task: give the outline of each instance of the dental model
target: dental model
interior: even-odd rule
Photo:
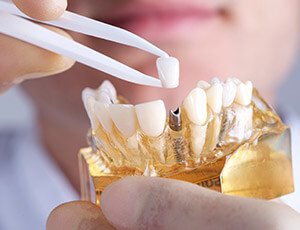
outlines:
[[[122,162],[126,162],[130,167],[136,167],[134,159],[136,159],[136,154],[129,153],[125,146],[131,146],[134,152],[142,151],[147,160],[155,165],[157,163],[165,164],[167,155],[167,136],[170,131],[179,131],[186,130],[181,134],[186,140],[185,145],[191,147],[190,156],[181,157],[175,156],[183,162],[183,158],[194,161],[197,164],[203,161],[207,161],[207,156],[215,157],[211,153],[220,143],[220,134],[221,130],[224,138],[224,131],[230,131],[225,138],[235,138],[239,143],[251,136],[252,128],[252,108],[249,107],[252,97],[252,85],[250,81],[245,83],[240,82],[236,85],[233,80],[229,79],[224,83],[216,80],[206,84],[207,88],[201,87],[201,81],[197,87],[190,92],[184,100],[182,109],[178,109],[177,114],[172,111],[169,112],[171,118],[167,120],[165,104],[160,100],[134,105],[120,103],[117,97],[116,90],[109,81],[104,81],[102,85],[96,91],[88,88],[83,91],[82,96],[84,104],[90,119],[93,132],[99,133],[99,129],[107,135],[113,141],[108,143],[101,143],[109,149],[114,149],[117,154],[119,151],[124,158]],[[228,120],[234,122],[229,128]],[[226,122],[222,122],[223,117]],[[138,162],[143,162],[140,158]],[[223,100],[225,104],[223,107]],[[100,142],[102,138],[99,137]]]
[[[293,191],[293,185],[290,156],[289,141],[289,130],[272,109],[260,96],[250,81],[242,82],[237,79],[228,79],[224,82],[215,78],[211,82],[199,81],[196,87],[187,95],[182,104],[176,111],[170,110],[168,117],[164,103],[160,100],[134,105],[123,103],[124,99],[117,95],[115,88],[109,81],[104,81],[99,89],[93,90],[88,88],[83,91],[82,96],[84,104],[90,119],[92,131],[90,137],[91,148],[81,150],[81,162],[93,179],[94,188],[100,193],[105,186],[117,179],[130,175],[159,176],[184,180],[208,187],[230,194],[268,199],[276,197]],[[94,202],[99,202],[99,196]],[[85,199],[92,199],[86,195]]]

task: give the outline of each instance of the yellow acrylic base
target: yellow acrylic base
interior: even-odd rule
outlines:
[[[291,160],[290,155],[290,133],[288,127],[282,134],[269,134],[261,137],[257,142],[250,144],[246,143],[242,145],[230,155],[223,157],[212,163],[207,163],[192,167],[185,165],[175,165],[169,168],[161,169],[161,177],[170,178],[190,182],[211,189],[221,192],[225,194],[264,199],[273,199],[294,191]],[[138,169],[122,167],[118,168],[113,168],[106,165],[101,159],[101,155],[90,147],[81,149],[79,153],[79,158],[81,182],[81,192],[83,200],[87,200],[99,205],[101,193],[106,186],[119,179],[126,176],[143,175]]]
[[[246,197],[251,197],[265,199],[272,199],[290,193],[294,191],[294,187],[292,171],[292,164],[290,156],[290,132],[288,128],[280,135],[275,135],[275,134],[264,136],[260,139],[256,145],[244,145],[232,154],[228,159],[222,172],[221,176],[222,192],[228,194]]]

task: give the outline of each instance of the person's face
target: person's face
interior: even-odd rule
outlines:
[[[180,103],[189,90],[195,87],[197,81],[201,79],[208,80],[216,76],[223,78],[235,76],[243,80],[249,79],[253,81],[255,86],[260,89],[265,96],[270,96],[286,73],[294,57],[298,46],[300,4],[300,0],[195,0],[166,0],[162,1],[144,0],[69,0],[69,10],[122,27],[140,35],[180,60],[181,68],[181,81],[179,89],[167,90],[140,86],[121,81],[95,70],[77,64],[70,70],[58,77],[41,79],[27,82],[24,85],[28,92],[33,95],[41,110],[46,109],[54,111],[60,114],[83,120],[81,92],[84,87],[96,87],[105,79],[111,80],[120,94],[128,98],[131,103],[141,102],[161,98],[165,100],[167,107],[174,107]],[[77,40],[140,71],[156,76],[155,57],[135,49],[113,43],[76,34],[70,34]]]

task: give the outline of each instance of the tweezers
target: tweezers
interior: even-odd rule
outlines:
[[[49,21],[42,21],[36,20],[22,13],[14,4],[9,1],[4,0],[0,0],[0,33],[10,36],[23,41],[48,50],[63,56],[68,57],[76,61],[126,81],[138,84],[156,87],[163,87],[162,81],[158,79],[140,72],[105,55],[81,44],[65,37],[34,23],[34,21],[68,30],[103,39],[126,45],[140,49],[162,58],[169,58],[168,54],[154,45],[142,38],[130,32],[120,28],[98,21],[67,11],[57,20]]]

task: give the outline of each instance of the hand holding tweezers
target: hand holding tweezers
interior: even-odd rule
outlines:
[[[39,21],[31,18],[23,13],[11,2],[0,0],[0,33],[10,36],[67,57],[86,65],[124,80],[138,84],[159,87],[168,87],[172,88],[178,86],[179,76],[179,64],[177,59],[171,57],[165,52],[144,39],[126,30],[113,26],[70,12],[66,11],[59,19],[51,21]],[[83,45],[75,41],[71,40],[45,28],[33,22],[34,21],[42,23],[99,38],[134,47],[153,54],[160,57],[157,62],[160,79],[154,78],[129,67],[105,55]],[[174,78],[172,83],[163,81],[170,81],[170,78]]]

